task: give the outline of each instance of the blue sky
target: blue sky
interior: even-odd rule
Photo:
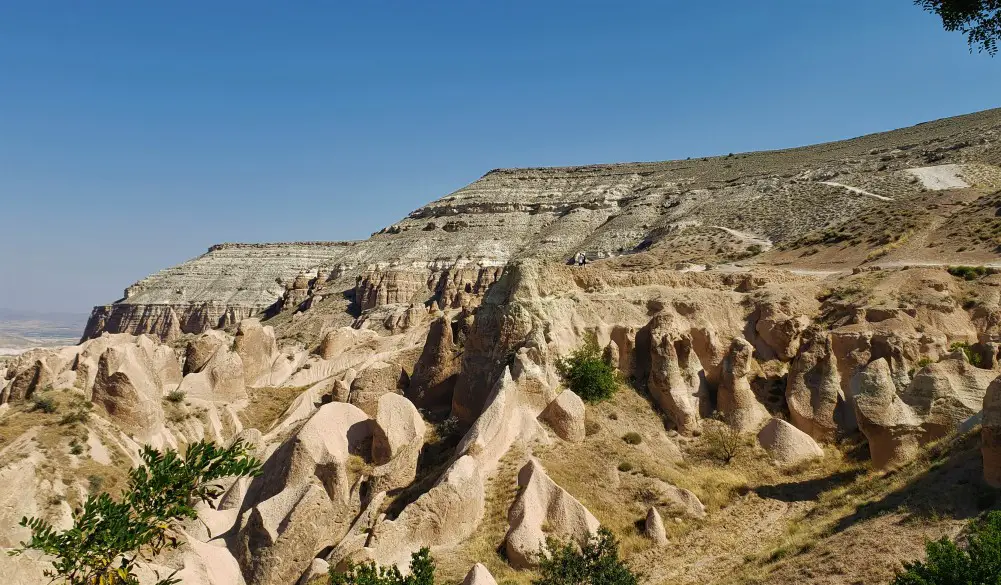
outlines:
[[[361,239],[427,202],[469,183],[492,168],[669,159],[786,147],[844,138],[1001,105],[1001,60],[970,53],[961,34],[942,32],[940,21],[904,0],[558,1],[535,0],[455,1],[260,2],[0,1],[0,307],[77,311],[117,299],[126,286],[152,272],[196,256],[218,241]]]

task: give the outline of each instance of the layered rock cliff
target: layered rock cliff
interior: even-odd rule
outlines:
[[[151,333],[166,338],[230,325],[270,309],[298,306],[309,297],[309,286],[291,287],[298,275],[317,276],[316,284],[339,293],[352,288],[360,311],[386,303],[423,302],[434,296],[442,304],[462,304],[456,294],[482,292],[484,283],[496,278],[494,271],[482,275],[479,270],[502,267],[516,258],[564,260],[583,250],[591,259],[622,255],[659,246],[665,259],[680,263],[724,263],[745,258],[773,247],[801,247],[808,236],[890,208],[905,209],[909,224],[920,220],[922,214],[910,211],[922,194],[948,187],[1001,186],[1001,154],[997,145],[1001,129],[1001,115],[995,110],[841,142],[788,150],[679,161],[555,168],[493,170],[473,183],[419,209],[364,241],[275,244],[223,244],[194,259],[157,273],[127,288],[123,299],[94,309],[84,339],[106,332]]]

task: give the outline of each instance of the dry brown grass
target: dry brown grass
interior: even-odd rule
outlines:
[[[265,433],[289,406],[295,398],[299,396],[306,388],[300,387],[278,387],[274,388],[256,388],[248,389],[249,399],[248,405],[238,413],[245,428],[255,428]]]

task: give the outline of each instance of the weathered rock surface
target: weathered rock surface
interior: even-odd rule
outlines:
[[[991,486],[1001,488],[1001,378],[997,378],[989,386],[985,395],[983,405],[983,416],[981,436],[982,442],[981,446],[984,470],[984,479]]]
[[[398,393],[407,387],[407,378],[403,369],[399,364],[382,362],[378,362],[371,365],[360,373],[351,383],[348,401],[358,407],[371,416],[377,416],[380,398],[387,393]]]
[[[98,366],[98,373],[94,384],[92,401],[106,410],[111,420],[128,432],[140,437],[148,437],[163,427],[164,415],[160,402],[165,391],[175,383],[169,376],[175,368],[180,373],[179,364],[164,368],[155,355],[150,355],[145,347],[138,345],[123,345],[108,348],[101,356]],[[158,358],[166,361],[169,357],[162,353]]]
[[[451,322],[445,317],[440,317],[431,324],[421,356],[415,366],[407,394],[415,403],[427,408],[450,406],[455,383],[459,373],[461,362],[454,342]]]
[[[735,338],[723,363],[722,376],[717,396],[718,409],[725,414],[728,423],[740,432],[756,431],[768,416],[767,410],[757,399],[751,388],[748,378],[753,349],[746,340]]]
[[[910,460],[916,453],[920,445],[920,437],[924,433],[920,421],[911,408],[897,395],[889,365],[885,359],[881,358],[867,365],[852,381],[852,393],[855,399],[855,411],[860,429],[868,439],[873,466],[879,469],[898,466]]]
[[[792,361],[787,379],[786,398],[792,424],[817,440],[830,441],[835,440],[839,426],[844,428],[843,419],[844,404],[841,387],[841,382],[834,355],[830,336],[818,329],[812,329],[805,334],[799,352]]]
[[[574,393],[567,388],[543,411],[541,418],[549,424],[560,438],[572,442],[582,442],[585,438],[585,409],[584,402]]]
[[[596,533],[600,523],[583,505],[549,478],[539,462],[533,459],[522,468],[518,476],[520,491],[508,514],[510,528],[505,539],[505,550],[510,564],[517,569],[533,566],[537,563],[536,556],[545,541],[547,533],[557,538],[568,539],[583,545],[591,535]],[[548,532],[542,531],[545,526]]]
[[[662,518],[656,507],[650,507],[647,513],[644,525],[644,534],[658,545],[664,545],[668,543],[668,539]]]
[[[249,584],[267,584],[289,577],[295,579],[307,569],[311,561],[323,548],[335,546],[347,532],[359,504],[353,500],[349,457],[366,455],[371,449],[372,423],[366,414],[350,404],[331,403],[323,406],[267,460],[262,473],[250,486],[243,507],[248,511],[240,515],[246,519],[237,531],[237,556]]]
[[[262,326],[258,319],[246,319],[241,321],[234,340],[233,349],[241,358],[246,384],[251,387],[268,385],[271,372],[279,355],[273,328],[269,326]]]
[[[810,436],[784,420],[774,418],[761,429],[757,436],[758,441],[765,450],[781,465],[792,465],[823,457],[825,452]]]
[[[476,563],[467,574],[462,582],[462,585],[497,585],[496,581],[487,568],[481,563]]]
[[[374,421],[372,443],[372,461],[378,465],[373,472],[373,486],[369,488],[377,492],[388,491],[406,486],[412,482],[416,476],[418,461],[424,442],[426,426],[418,410],[408,399],[401,395],[389,393],[379,397],[377,415]]]

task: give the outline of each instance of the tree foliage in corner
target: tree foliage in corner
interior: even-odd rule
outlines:
[[[968,545],[965,549],[961,549],[953,542],[944,536],[940,541],[929,542],[926,546],[926,554],[927,558],[924,562],[904,563],[904,572],[895,578],[893,585],[996,585],[1001,582],[1001,511],[992,511],[981,521],[971,521]]]
[[[615,370],[610,363],[602,358],[601,351],[595,336],[591,334],[585,339],[585,343],[567,357],[557,360],[556,365],[559,374],[564,384],[584,401],[592,403],[610,399],[619,386]]]
[[[357,564],[349,563],[346,571],[339,572],[332,566],[329,571],[329,585],[433,585],[436,566],[428,548],[425,547],[412,554],[410,565],[410,574],[404,577],[396,566],[384,567],[379,566],[372,562]]]
[[[31,538],[9,554],[21,554],[30,548],[54,557],[53,568],[45,572],[53,581],[74,585],[140,585],[135,572],[139,561],[149,561],[164,549],[178,547],[177,522],[196,518],[195,501],[213,502],[224,493],[217,481],[226,477],[253,476],[260,473],[261,463],[247,454],[246,446],[240,441],[223,450],[210,442],[201,441],[188,446],[182,458],[173,448],[162,453],[148,446],[144,446],[141,456],[143,464],[130,472],[128,484],[119,502],[106,493],[89,496],[81,509],[74,514],[73,527],[59,532],[48,522],[39,518],[22,518],[21,525],[31,529]],[[156,585],[171,585],[180,582],[172,574],[158,581]]]
[[[540,577],[532,581],[533,585],[638,585],[639,576],[631,571],[619,557],[617,540],[607,528],[601,527],[596,535],[592,535],[582,547],[578,547],[572,542],[560,542],[550,537],[539,558],[540,562],[539,567]]]
[[[915,4],[941,17],[945,30],[962,32],[966,35],[971,51],[975,48],[980,52],[986,52],[991,55],[996,55],[998,41],[1001,37],[1001,0],[915,0]]]

